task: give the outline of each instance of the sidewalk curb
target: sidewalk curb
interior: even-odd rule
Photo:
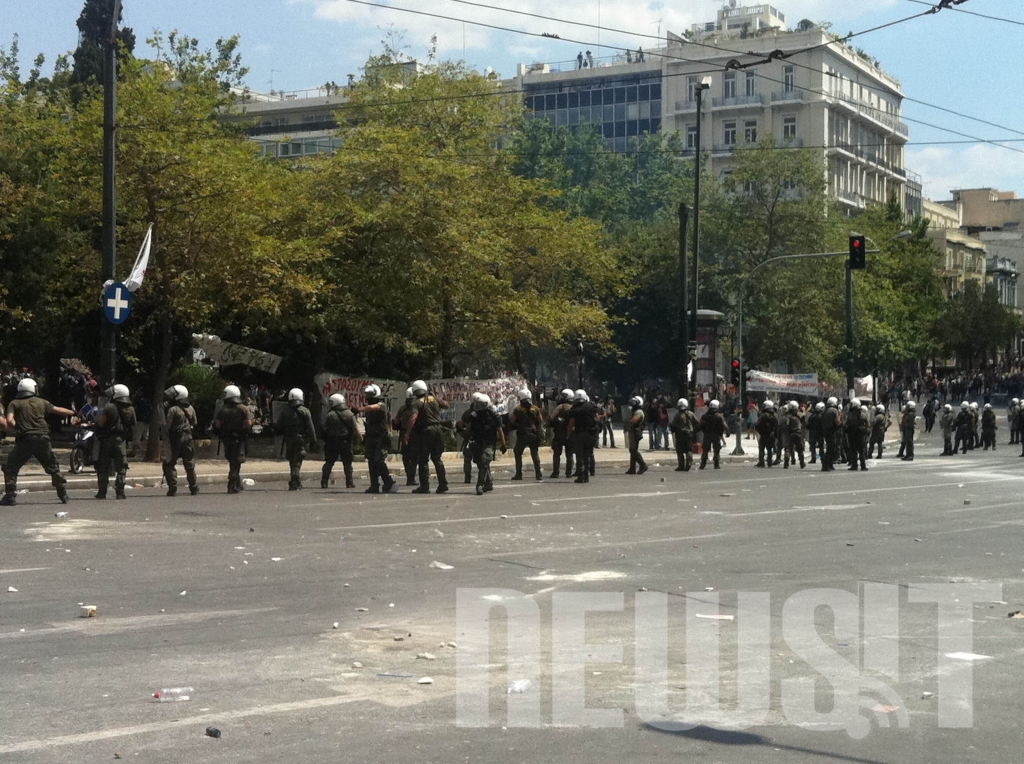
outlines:
[[[250,478],[258,483],[287,482],[291,476],[284,462],[282,469],[256,472],[247,472],[243,464],[242,479]],[[202,462],[197,467],[197,482],[199,486],[227,485],[227,464],[222,471],[203,471]],[[90,470],[80,475],[71,475],[65,472],[68,490],[96,489],[97,481],[95,472]],[[597,460],[597,473],[629,468],[627,452],[623,451],[622,456],[616,455],[610,458]],[[53,487],[48,477],[35,477],[19,480],[18,485],[19,490],[40,491],[52,491]],[[129,468],[127,485],[150,488],[164,485],[162,474],[133,477]],[[641,451],[651,467],[656,463],[662,466],[675,466],[675,452],[651,452]],[[318,488],[321,475],[321,461],[316,461],[317,467],[313,469],[307,467],[302,470],[302,478]],[[720,458],[722,463],[730,464],[756,460],[756,453],[737,456],[723,453]],[[509,458],[493,465],[495,475],[512,474],[515,465]],[[392,475],[404,478],[405,472],[399,457],[393,455],[387,462]],[[451,473],[457,473],[460,480],[462,473],[460,459],[444,459],[446,470]],[[356,478],[368,478],[368,472],[364,462],[355,462],[353,472]],[[332,480],[336,484],[344,480],[341,464],[337,463],[332,473]],[[179,491],[188,489],[182,469],[179,465],[178,472]],[[542,461],[545,479],[550,474],[551,466],[550,459]],[[523,471],[532,474],[532,464],[526,463]]]

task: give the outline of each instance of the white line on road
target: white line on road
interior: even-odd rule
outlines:
[[[221,723],[251,717],[330,707],[357,701],[360,697],[347,695],[324,698],[317,698],[226,712],[214,713],[171,720],[42,739],[31,740],[0,746],[0,754],[18,753],[48,749],[71,745],[90,743],[135,735],[157,732],[189,726],[200,727],[214,723]]]
[[[31,567],[29,568],[22,568],[0,569],[0,574],[10,574],[28,572],[41,571],[50,570],[50,567]]]
[[[576,515],[602,512],[607,510],[588,509],[584,510],[544,513],[511,514],[507,516],[491,516],[468,518],[458,518],[374,524],[320,528],[319,531],[335,531],[369,529],[379,529],[388,528],[475,522],[518,520],[542,517],[549,517],[567,515]]]
[[[652,498],[672,496],[684,493],[683,491],[668,491],[664,492],[630,493],[623,493],[608,495],[603,495],[591,496],[589,495],[566,497],[542,499],[535,499],[534,503],[548,503],[578,501],[603,500],[607,499],[628,498]]]
[[[593,544],[583,544],[575,546],[559,547],[552,547],[511,552],[497,552],[465,558],[466,559],[487,559],[499,557],[529,557],[543,554],[594,549],[630,547],[641,545],[669,543],[717,538],[727,534],[721,533],[706,534],[677,537],[668,537],[652,539],[616,542],[601,542]]]
[[[1024,480],[1024,477],[1008,477],[1004,478],[995,478],[982,481],[974,481],[962,483],[938,483],[918,485],[913,485],[893,486],[881,488],[862,489],[854,490],[818,493],[807,494],[811,497],[848,495],[905,490],[914,490],[918,489],[922,490],[967,485],[985,485],[997,482],[1015,481]]]

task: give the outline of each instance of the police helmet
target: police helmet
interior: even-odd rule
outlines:
[[[367,401],[375,401],[381,397],[381,390],[379,386],[375,384],[370,384],[363,388],[363,394]]]
[[[425,381],[421,380],[415,380],[412,384],[410,388],[412,390],[414,397],[422,397],[426,395],[428,391]]]
[[[37,395],[37,384],[35,380],[26,378],[21,380],[18,384],[17,393],[16,397],[20,399],[33,397],[33,396]]]
[[[720,402],[716,399],[711,401],[709,405],[710,405],[711,410],[713,410],[717,411],[720,407]]]
[[[960,405],[962,410],[966,410],[969,409],[970,405],[967,401],[962,401]]]
[[[992,405],[988,403],[987,402],[984,406],[984,410],[990,410],[992,409]]]
[[[415,396],[414,397],[413,391],[411,387],[410,387],[406,389],[405,397],[407,401],[411,401]]]
[[[774,403],[770,400],[766,400],[763,405],[763,411],[774,411]]]
[[[875,412],[881,414],[879,413],[884,413],[886,407],[882,404],[877,404],[875,407]],[[947,405],[947,409],[949,408]]]
[[[223,395],[223,401],[231,403],[241,403],[241,393],[239,388],[234,385],[229,385],[224,388]]]
[[[907,402],[907,408],[910,410],[914,410],[916,407],[916,402],[911,400]]]
[[[575,402],[589,402],[589,397],[585,390],[581,389],[577,389],[574,394],[574,398]]]
[[[562,390],[560,394],[560,398],[564,401],[573,401],[575,393],[572,389],[567,388]]]
[[[1019,403],[1019,399],[1018,398],[1014,398],[1011,400],[1011,404],[1016,405]]]
[[[330,408],[333,410],[343,411],[348,409],[347,401],[345,396],[339,393],[331,395],[329,399]]]
[[[677,407],[679,410],[684,411],[688,409],[688,401],[684,398],[680,398],[677,403]]]
[[[288,393],[287,397],[288,399],[288,406],[295,407],[301,406],[304,402],[304,395],[302,390],[298,388],[292,388]]]
[[[130,403],[130,393],[128,387],[122,384],[116,384],[107,390],[107,395],[114,401],[124,403]]]
[[[978,405],[976,402],[972,402],[971,404],[970,402],[970,408],[973,412],[974,411],[978,409]]]
[[[791,411],[796,411],[799,409],[799,405],[797,401],[790,401],[788,404],[788,409]]]
[[[853,398],[850,402],[851,409],[859,409],[861,406],[861,401],[857,398]]]
[[[815,405],[815,411],[819,412],[824,410],[826,406],[824,402],[823,402],[818,401]]]
[[[520,402],[524,402],[528,401],[532,403],[533,397],[532,392],[526,388],[522,388],[518,393],[518,398]]]
[[[637,395],[630,398],[630,405],[635,408],[643,407],[643,400],[641,396]]]
[[[944,408],[944,411],[951,412],[953,407],[949,404],[945,404],[943,408]]]

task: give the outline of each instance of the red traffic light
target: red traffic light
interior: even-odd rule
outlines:
[[[740,368],[740,364],[739,360],[735,359],[733,359],[732,364],[732,368],[733,370],[737,370]]]

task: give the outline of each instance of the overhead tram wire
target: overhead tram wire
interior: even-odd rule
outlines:
[[[997,21],[1020,26],[1024,26],[1024,21],[989,15],[953,6],[947,6],[943,10],[950,10],[990,20]],[[907,0],[922,5],[931,5],[923,0]]]
[[[910,0],[914,2],[928,6],[930,10],[908,17],[840,37],[827,43],[787,52],[780,58],[799,68],[816,73],[820,73],[820,69],[793,61],[792,57],[800,54],[899,24],[918,18],[933,14],[939,10],[955,10],[966,12],[959,8],[951,6],[943,7],[921,0]],[[568,24],[590,28],[599,28],[594,24],[555,17],[480,3],[473,0],[449,0],[450,2],[525,16],[551,22]],[[918,99],[903,95],[902,100],[930,108],[962,118],[1019,135],[1024,135],[1024,131],[1019,130]],[[693,45],[739,56],[750,56],[763,59],[763,54],[733,49],[698,41],[686,40],[684,44]],[[613,33],[662,41],[660,36],[620,29],[605,27],[600,28]],[[867,90],[878,93],[881,89],[868,86],[864,86]],[[750,62],[740,68],[758,65],[764,62]],[[687,75],[696,74],[687,71]]]
[[[545,39],[556,39],[566,42],[571,42],[575,44],[591,45],[594,43],[568,38],[550,37],[548,33],[535,33],[497,25],[438,14],[376,3],[368,0],[347,0],[350,2],[362,5],[403,12],[451,21],[469,24],[511,33],[534,37],[541,37]],[[901,115],[904,121],[911,122],[963,137],[970,138],[996,146],[1001,145],[994,141],[978,138],[972,135]],[[652,51],[650,55],[659,57],[669,60],[673,60],[699,64],[706,64],[706,60],[689,58]],[[930,6],[931,10],[907,19],[914,18],[935,13],[942,9],[944,0],[940,0],[940,5]],[[807,92],[834,97],[838,97],[825,91],[811,88],[802,88]],[[860,34],[894,25],[903,21],[896,21],[885,24],[863,32],[854,34]],[[757,61],[738,67],[747,68],[770,62],[770,58],[764,61]],[[785,84],[783,81],[769,77],[760,73],[756,74],[761,78],[781,84]],[[696,72],[684,72],[673,75],[664,76],[693,76]],[[620,46],[607,46],[615,50],[633,50],[630,48],[624,48]],[[1007,146],[1001,146],[1009,150],[1024,153],[1024,151]],[[709,70],[713,72],[722,71],[723,67],[719,66]],[[834,40],[821,45],[812,47],[821,47],[831,44]],[[814,49],[807,47],[804,51]],[[742,55],[759,55],[746,53]],[[1013,130],[1009,132],[1019,132]],[[848,100],[842,98],[839,100]]]

